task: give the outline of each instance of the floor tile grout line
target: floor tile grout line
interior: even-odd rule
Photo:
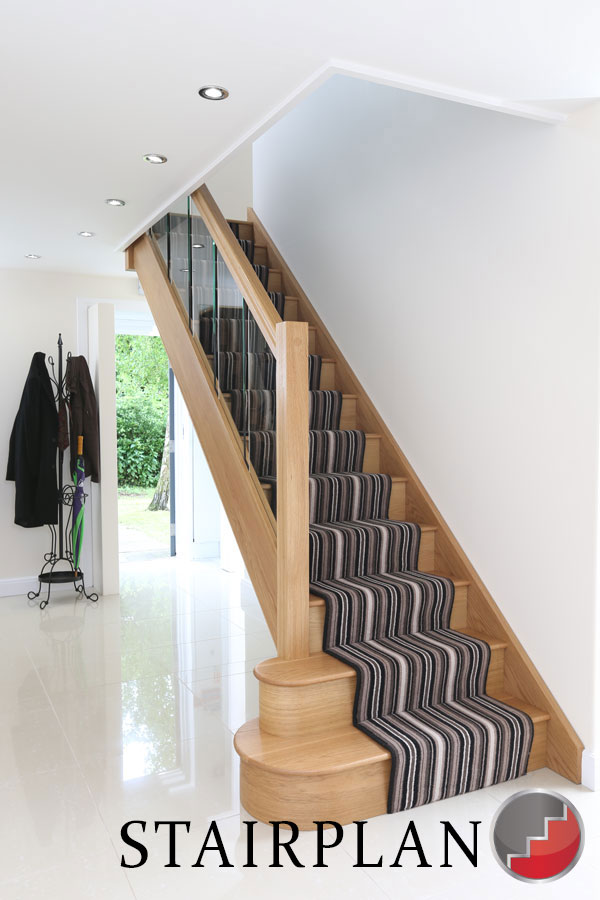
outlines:
[[[25,647],[25,651],[35,671],[53,714],[73,758],[74,762],[81,773],[81,767],[75,753],[71,743],[66,733],[53,701],[34,661],[28,649]]]

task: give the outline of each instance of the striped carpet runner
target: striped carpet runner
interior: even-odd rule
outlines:
[[[417,571],[420,530],[417,524],[387,520],[391,481],[387,475],[332,475],[311,477],[311,592],[326,599],[324,650],[351,666],[358,674],[353,724],[391,751],[392,765],[387,808],[392,813],[524,775],[533,737],[533,724],[527,715],[485,695],[485,687],[490,657],[490,647],[480,640],[449,629],[454,593],[451,580]]]
[[[338,391],[319,391],[320,357],[309,359],[310,412],[309,417],[310,591],[326,601],[323,650],[355,669],[357,682],[353,714],[354,725],[390,751],[392,761],[387,811],[399,811],[515,778],[526,771],[533,735],[533,723],[526,714],[486,695],[485,687],[491,652],[487,643],[449,628],[455,589],[451,579],[418,571],[420,528],[415,523],[391,521],[388,517],[392,481],[389,475],[362,473],[366,441],[364,432],[339,430],[342,396]],[[239,339],[232,315],[219,329],[223,376],[231,386],[231,412],[238,428],[249,428],[249,456],[259,479],[276,487],[274,358],[255,342],[247,368],[256,383],[246,392],[240,389]],[[239,241],[252,262],[253,244]],[[284,298],[271,299],[283,313]],[[266,286],[267,273],[258,275]]]

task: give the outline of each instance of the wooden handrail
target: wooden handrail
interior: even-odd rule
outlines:
[[[304,322],[282,322],[276,326],[277,348],[276,446],[277,488],[277,648],[280,659],[308,658],[309,652],[309,427],[308,374],[308,325]]]
[[[194,192],[191,196],[228,268],[269,346],[277,357],[276,326],[282,321],[255,271],[205,184]]]

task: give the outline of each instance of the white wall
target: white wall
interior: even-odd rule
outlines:
[[[252,205],[253,194],[252,175],[252,144],[248,143],[233,154],[207,178],[206,183],[217,204],[226,218],[246,220],[247,208]]]
[[[24,529],[14,525],[14,483],[5,481],[8,441],[33,353],[39,350],[56,357],[57,332],[62,331],[65,351],[78,352],[77,325],[77,298],[108,300],[140,298],[137,293],[137,279],[125,276],[117,278],[48,272],[0,269],[0,304],[2,328],[2,351],[0,355],[0,433],[4,437],[0,453],[0,595],[12,589],[8,580],[14,580],[15,593],[21,593],[20,579],[31,579],[39,571],[43,555],[48,549],[48,528]]]
[[[96,396],[100,424],[99,443],[101,466],[100,483],[88,491],[95,502],[93,511],[95,554],[97,564],[93,573],[93,582],[97,592],[106,595],[119,593],[119,537],[116,384],[115,319],[115,307],[113,303],[101,302],[88,308],[88,353],[87,358]]]
[[[550,126],[338,76],[327,83],[254,144],[254,207],[365,386],[433,498],[586,745],[600,751],[594,681],[598,467],[598,322],[600,210],[600,114],[596,106],[576,114],[566,125]]]

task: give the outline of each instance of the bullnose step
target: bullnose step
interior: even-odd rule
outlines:
[[[357,819],[366,819],[386,813],[391,757],[388,751],[353,726],[330,729],[326,734],[284,737],[270,734],[261,728],[258,718],[243,725],[235,735],[235,747],[241,759],[241,802],[251,815],[263,822],[278,819],[295,822],[301,830],[313,830],[317,820],[328,820],[346,824]],[[550,715],[517,698],[503,695],[496,698],[529,714],[534,724],[534,735],[528,766],[528,772],[545,766],[546,742],[546,725]]]

